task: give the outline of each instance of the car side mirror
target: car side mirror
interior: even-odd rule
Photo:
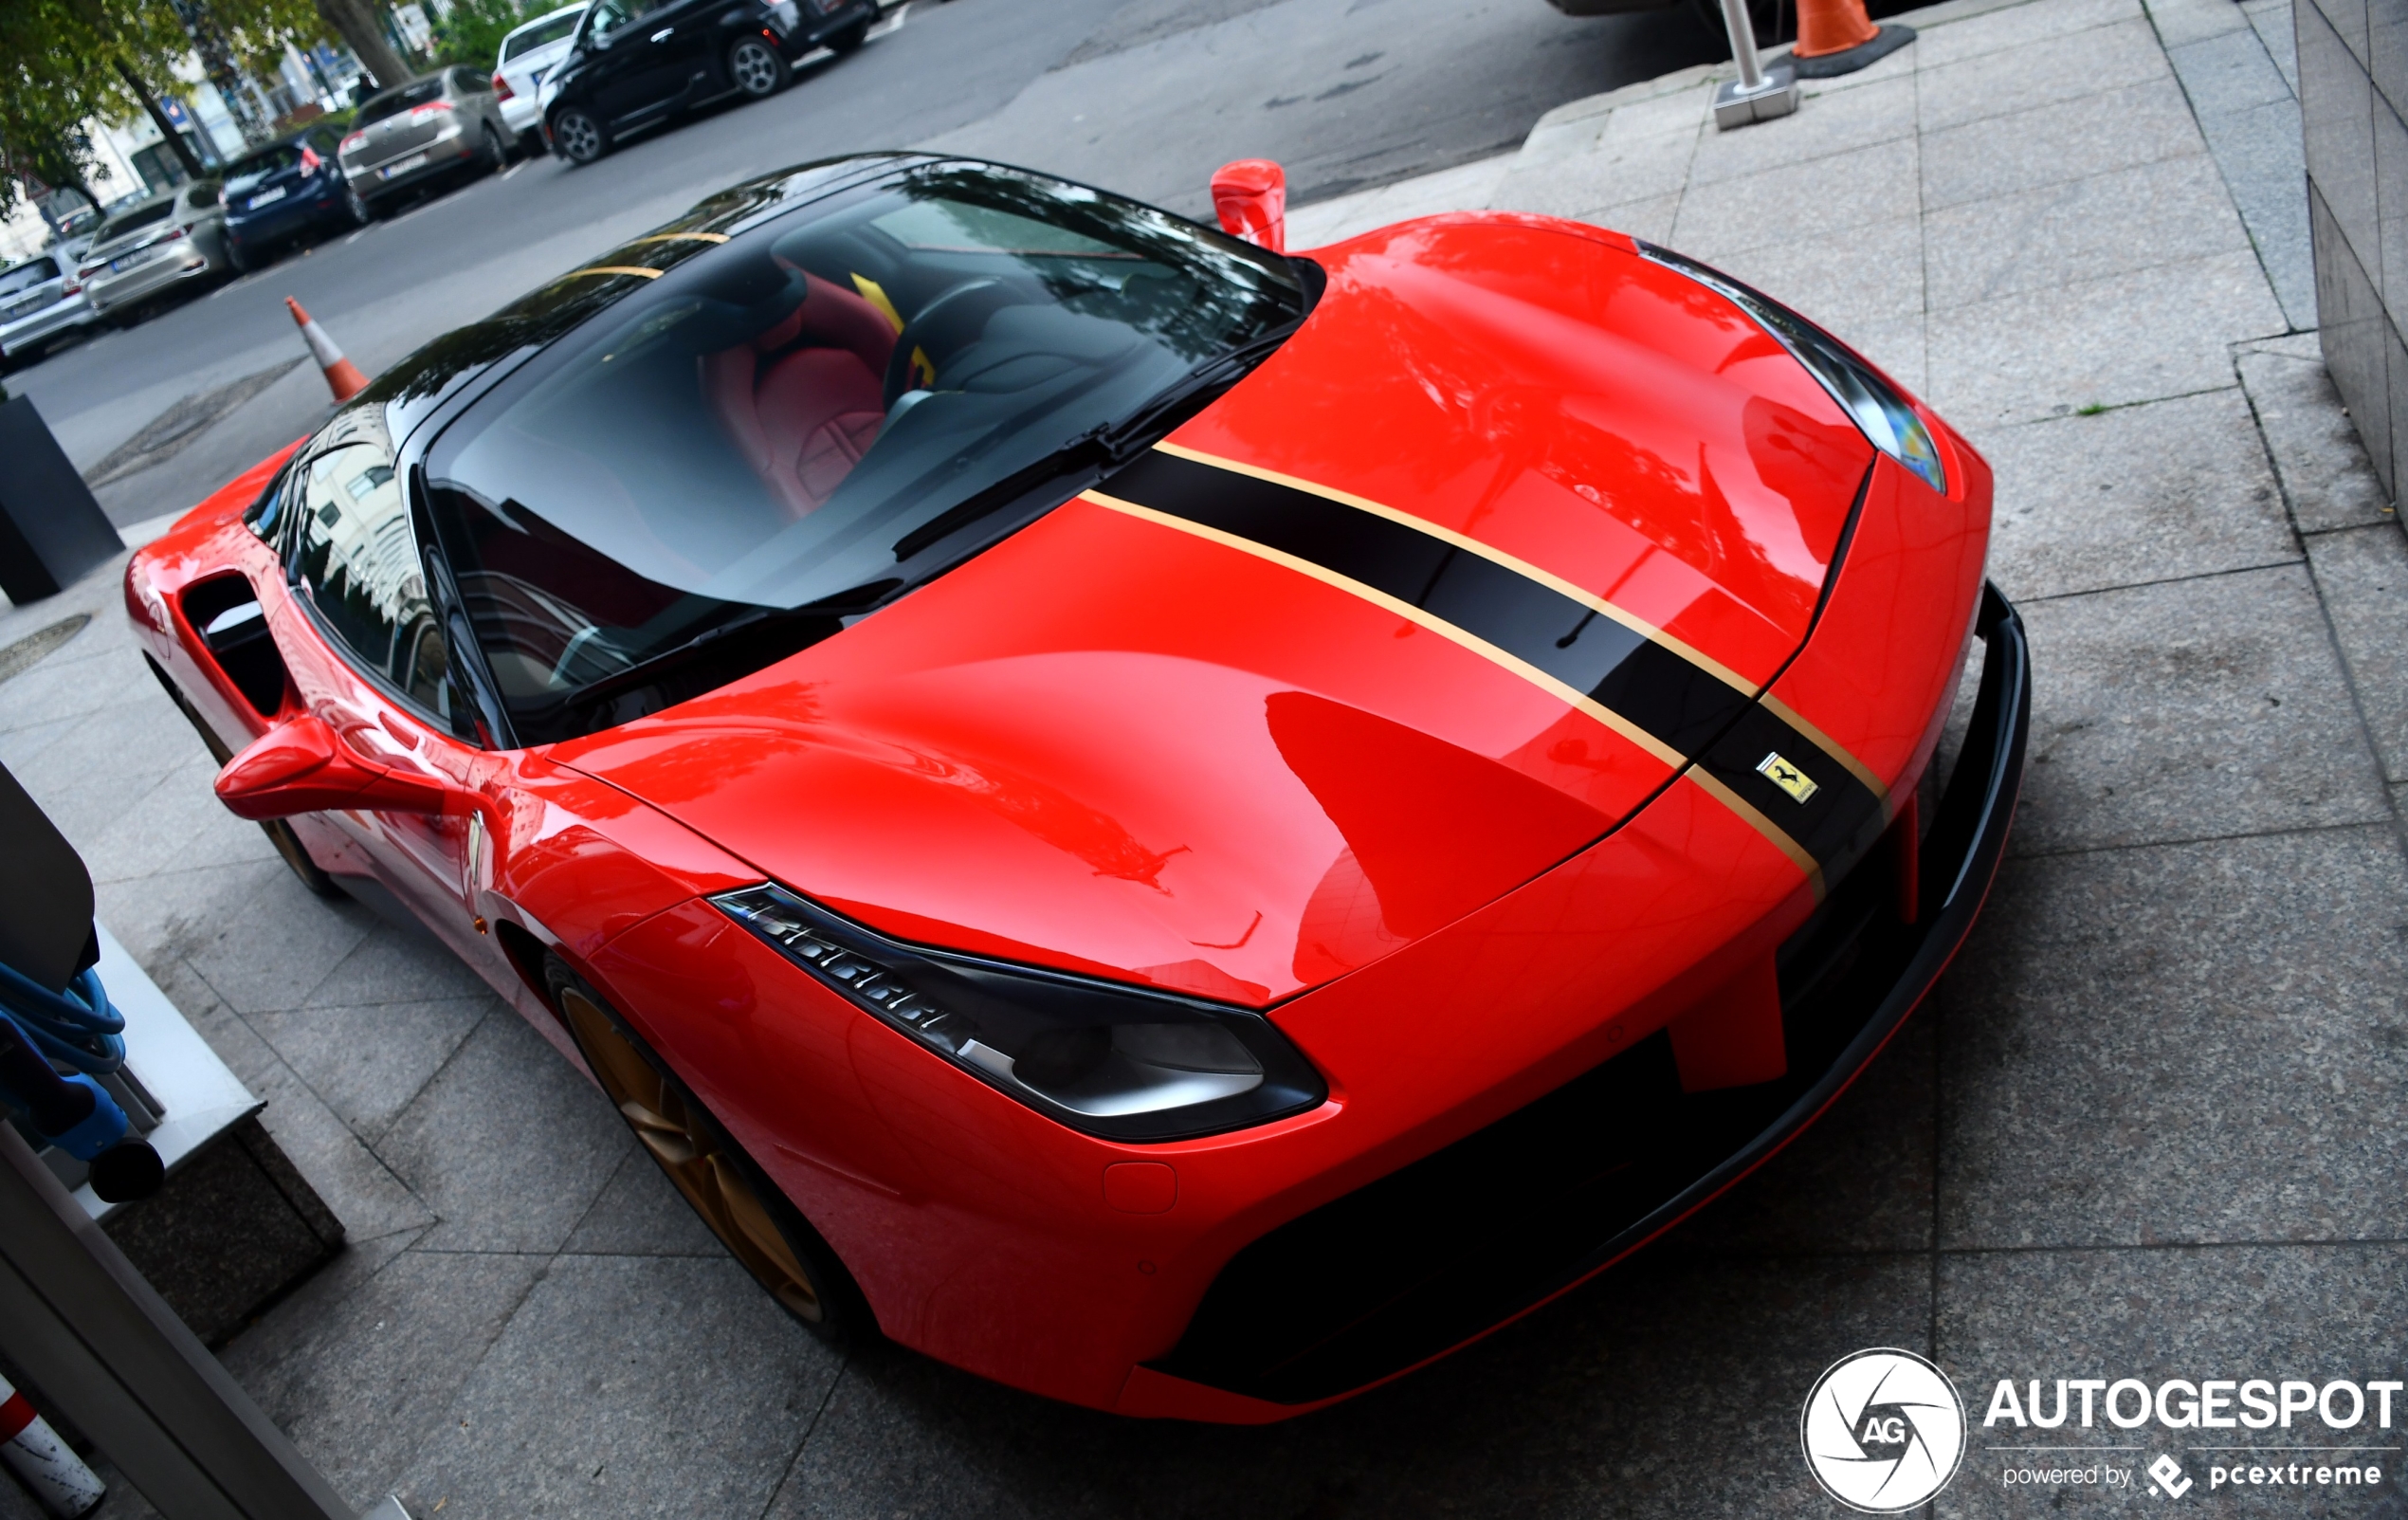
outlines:
[[[332,808],[433,815],[449,811],[447,789],[434,781],[376,764],[358,755],[320,720],[307,714],[280,723],[230,760],[219,774],[213,787],[222,803],[240,817],[262,822]]]
[[[1212,175],[1211,191],[1218,218],[1225,231],[1274,252],[1285,252],[1286,178],[1281,165],[1268,159],[1243,159],[1225,164]]]

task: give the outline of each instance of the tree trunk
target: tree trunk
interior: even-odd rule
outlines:
[[[192,148],[168,119],[156,98],[127,64],[120,61],[115,66],[121,79],[136,95],[183,169],[192,179],[198,180],[209,177]]]
[[[373,0],[316,0],[319,12],[342,38],[380,88],[389,88],[410,78],[411,72],[386,38]]]

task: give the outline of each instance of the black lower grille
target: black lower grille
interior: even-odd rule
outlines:
[[[1849,998],[1868,961],[1892,961],[1881,949],[1896,927],[1890,872],[1879,852],[1853,870],[1780,951],[1790,1075],[1773,1083],[1697,1094],[1683,1093],[1668,1035],[1658,1033],[1510,1116],[1278,1228],[1242,1250],[1221,1272],[1177,1346],[1155,1366],[1185,1379],[1279,1402],[1308,1402],[1357,1387],[1442,1352],[1592,1269],[1597,1248],[1645,1219],[1762,1131],[1828,1071],[1881,998]]]

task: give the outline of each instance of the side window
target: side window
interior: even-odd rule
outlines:
[[[460,66],[453,69],[453,81],[455,88],[465,93],[476,93],[489,88],[488,78],[474,68]]]
[[[466,715],[449,675],[447,650],[429,597],[401,480],[384,448],[360,443],[328,451],[291,474],[284,497],[299,522],[294,578],[323,622],[364,670],[457,730]]]
[[[594,10],[589,34],[597,40],[605,40],[625,25],[635,11],[635,0],[602,0]]]

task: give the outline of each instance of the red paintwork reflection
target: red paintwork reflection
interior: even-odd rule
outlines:
[[[1536,687],[1427,630],[1290,570],[1085,503],[1074,503],[942,581],[779,666],[666,714],[556,748],[555,755],[653,803],[772,875],[900,935],[1259,1005],[1365,962],[1487,902],[1579,850],[1662,784],[1666,767]]]
[[[1710,290],[1633,254],[1609,235],[1585,236],[1555,225],[1443,218],[1408,223],[1315,252],[1331,284],[1309,323],[1247,381],[1173,435],[1175,442],[1368,498],[1482,540],[1613,600],[1760,685],[1803,638],[1852,498],[1873,453],[1859,431],[1778,343]]]

